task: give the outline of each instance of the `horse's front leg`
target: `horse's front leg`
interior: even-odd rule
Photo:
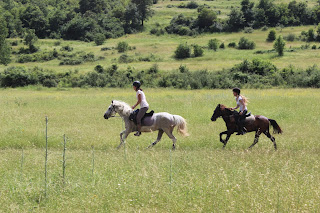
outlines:
[[[118,149],[124,144],[127,137],[130,133],[131,131],[127,129],[126,129],[120,133],[120,143],[118,147],[116,148]]]
[[[221,132],[220,135],[220,141],[221,143],[225,143],[225,140],[222,139],[222,135],[227,134],[228,134],[228,131],[223,131],[225,132]]]
[[[231,133],[227,131],[226,135],[227,133],[227,136],[224,142],[223,149],[226,147],[227,143],[230,138],[232,134],[233,133]]]

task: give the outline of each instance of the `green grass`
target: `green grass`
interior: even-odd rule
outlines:
[[[256,114],[262,114],[277,121],[284,131],[284,135],[275,135],[279,150],[275,153],[271,141],[262,135],[259,142],[250,152],[245,149],[253,142],[254,133],[243,136],[232,136],[225,150],[221,149],[222,145],[218,139],[218,133],[226,129],[221,119],[215,122],[209,121],[213,111],[218,102],[234,107],[234,98],[229,90],[210,90],[188,91],[165,89],[145,89],[151,108],[158,112],[163,111],[181,115],[187,119],[190,137],[184,138],[177,136],[177,150],[170,156],[171,140],[165,135],[162,141],[150,150],[144,150],[156,137],[156,133],[144,134],[140,137],[129,136],[126,149],[114,150],[119,143],[119,133],[123,127],[119,117],[106,120],[102,117],[112,99],[120,99],[132,104],[135,100],[134,91],[126,89],[68,89],[64,90],[37,88],[0,90],[1,103],[0,168],[0,211],[76,212],[80,211],[91,212],[130,212],[134,211],[151,212],[213,211],[218,212],[317,212],[319,208],[320,191],[319,142],[320,113],[316,110],[320,99],[320,91],[315,89],[267,90],[244,90],[244,94],[250,98],[249,110]],[[45,118],[46,114],[49,118],[49,132],[48,197],[44,199],[44,172]],[[62,182],[62,151],[63,133],[68,136],[67,153],[66,184]],[[91,148],[92,144],[95,148],[95,170],[92,177],[92,161]],[[21,170],[21,148],[24,148],[24,164]]]

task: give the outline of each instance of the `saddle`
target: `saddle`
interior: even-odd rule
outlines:
[[[133,121],[137,126],[137,120],[136,120],[139,110],[138,108],[137,110],[135,110],[130,114],[129,119],[131,121]],[[143,122],[143,121],[146,117],[150,117],[153,116],[154,112],[152,109],[150,112],[146,113],[145,114],[141,120],[142,124]]]
[[[239,112],[235,111],[233,115],[230,116],[231,119],[231,116],[234,120],[235,121],[239,116]],[[245,119],[242,120],[242,122],[245,122],[246,120],[246,118],[251,117],[252,113],[251,115],[251,112],[250,112],[245,115]]]

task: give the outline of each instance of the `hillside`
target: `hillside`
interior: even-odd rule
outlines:
[[[239,32],[204,32],[191,36],[183,36],[175,34],[167,34],[164,29],[169,25],[172,18],[180,14],[196,19],[199,13],[197,9],[180,8],[182,4],[186,5],[191,1],[170,1],[164,0],[152,5],[154,12],[153,16],[145,22],[143,32],[127,34],[117,38],[109,38],[101,45],[97,45],[93,42],[45,38],[36,40],[35,46],[39,49],[37,53],[27,54],[21,54],[21,48],[28,49],[21,38],[11,38],[7,39],[12,45],[11,63],[7,66],[0,65],[0,72],[11,66],[22,66],[29,69],[35,67],[52,70],[56,73],[63,73],[71,71],[82,74],[93,71],[97,65],[107,68],[114,64],[118,66],[119,70],[131,70],[135,72],[149,69],[155,66],[161,73],[176,71],[181,66],[186,66],[189,71],[206,70],[213,72],[231,68],[247,59],[252,60],[257,58],[268,61],[280,69],[290,67],[304,70],[320,62],[320,44],[316,38],[318,29],[317,25],[299,26],[287,26],[279,25],[272,27],[253,28],[249,27]],[[217,14],[217,20],[224,24],[228,18],[228,15],[232,9],[241,7],[240,2],[235,0],[226,1],[208,1],[201,0],[195,1],[199,6],[204,5]],[[174,58],[174,53],[178,45],[186,43],[190,45],[200,45],[204,52],[202,57],[192,57],[180,60]],[[271,29],[276,30],[276,36],[282,35],[285,39],[290,36],[294,39],[287,39],[284,56],[280,57],[274,50],[273,43],[266,40]],[[255,49],[249,50],[241,50],[227,45],[234,42],[237,46],[241,37],[245,37],[255,43]],[[208,48],[208,41],[217,38],[219,45],[223,43],[224,47],[214,51]],[[119,42],[126,42],[130,47],[128,51],[120,53],[116,48]],[[313,11],[317,8],[316,0],[308,1],[308,10]],[[275,1],[275,5],[286,5],[291,1]],[[162,30],[166,33],[154,35],[151,30]],[[308,34],[311,28],[313,33],[313,39],[309,40]],[[258,5],[260,0],[251,1]],[[129,3],[122,0],[123,5]],[[52,57],[53,53],[58,56]]]

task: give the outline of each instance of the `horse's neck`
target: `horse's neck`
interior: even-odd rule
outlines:
[[[129,118],[129,117],[132,112],[132,110],[127,109],[126,111],[123,107],[123,110],[119,110],[117,113],[123,118]]]
[[[223,120],[227,123],[231,122],[231,118],[230,120],[231,116],[234,116],[231,114],[226,114],[222,116]]]
[[[128,119],[130,115],[126,115],[128,114],[121,112],[123,111],[119,111],[118,114],[124,119]]]

